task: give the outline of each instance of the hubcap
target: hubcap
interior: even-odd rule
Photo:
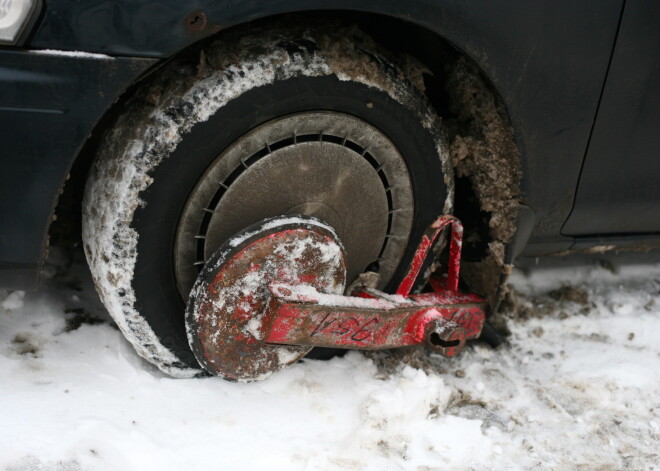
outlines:
[[[230,237],[244,228],[267,217],[286,214],[313,216],[333,227],[344,245],[347,255],[347,280],[351,281],[368,267],[378,270],[381,275],[381,288],[392,277],[402,257],[410,235],[413,216],[413,197],[410,179],[404,160],[394,145],[380,131],[360,119],[338,112],[307,112],[275,119],[248,132],[225,149],[211,164],[189,196],[181,217],[175,245],[175,271],[180,294],[186,298],[205,261]]]

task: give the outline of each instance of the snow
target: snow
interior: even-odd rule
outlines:
[[[2,301],[1,305],[4,310],[12,310],[19,309],[23,307],[23,302],[25,295],[24,291],[17,290],[11,293]]]
[[[335,294],[320,293],[315,287],[306,284],[294,285],[279,283],[273,283],[270,287],[273,292],[283,299],[296,302],[311,303],[317,303],[328,306],[373,309],[394,309],[399,305],[386,299],[377,299],[346,296]]]
[[[114,59],[113,57],[105,54],[97,53],[93,53],[81,51],[67,51],[63,50],[43,49],[35,50],[28,51],[33,54],[68,57],[108,60]]]
[[[49,265],[52,276],[38,292],[0,292],[0,469],[15,470],[215,469],[332,470],[601,469],[657,469],[660,458],[660,343],[660,255],[650,264],[643,255],[633,259],[634,264],[574,264],[562,258],[517,270],[511,278],[519,296],[516,312],[509,314],[510,344],[494,349],[473,342],[458,358],[449,360],[420,351],[365,355],[355,352],[325,362],[306,359],[260,383],[238,384],[215,378],[171,379],[136,354],[101,307],[83,263]]]
[[[253,231],[248,231],[238,236],[234,236],[228,244],[232,247],[236,247],[240,245],[246,240],[258,234],[281,226],[292,225],[297,225],[316,226],[330,233],[338,244],[342,244],[341,243],[334,229],[330,226],[315,218],[307,216],[303,217],[292,216],[290,217],[277,217],[262,224],[258,228]],[[333,257],[337,255],[333,253],[327,255]]]

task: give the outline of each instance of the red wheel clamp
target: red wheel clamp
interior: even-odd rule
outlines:
[[[477,295],[461,293],[458,289],[463,228],[458,218],[446,215],[438,217],[425,233],[415,253],[408,272],[394,295],[360,285],[347,296],[342,295],[345,275],[345,255],[331,228],[311,218],[277,218],[265,221],[256,229],[237,235],[206,264],[191,295],[187,313],[189,339],[199,362],[212,373],[236,380],[256,380],[298,360],[314,346],[368,350],[387,349],[425,344],[437,353],[450,357],[460,353],[467,339],[478,338],[485,321],[486,302]],[[433,291],[419,294],[410,294],[437,238],[447,226],[452,226],[447,275],[431,277],[428,285]]]

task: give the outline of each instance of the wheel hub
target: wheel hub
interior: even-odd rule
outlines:
[[[369,266],[378,268],[384,284],[390,279],[402,258],[411,231],[413,212],[412,188],[405,163],[395,147],[382,133],[362,120],[337,112],[309,112],[276,119],[249,132],[230,145],[210,166],[191,193],[182,215],[175,245],[176,276],[180,292],[185,298],[202,266],[220,245],[241,229],[267,217],[282,214],[314,216],[333,227],[346,248],[348,280],[352,280]]]

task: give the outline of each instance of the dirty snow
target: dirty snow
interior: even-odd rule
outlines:
[[[658,469],[660,445],[660,255],[650,264],[640,255],[632,263],[581,261],[577,266],[568,259],[555,259],[514,273],[513,283],[519,294],[515,312],[509,317],[510,344],[494,350],[474,343],[457,359],[447,360],[426,353],[387,356],[353,353],[326,362],[305,360],[259,384],[235,384],[215,378],[171,379],[137,355],[103,310],[82,262],[69,263],[57,250],[46,271],[53,276],[38,292],[0,292],[0,470],[158,470],[203,469],[345,470],[582,469],[643,470]]]

